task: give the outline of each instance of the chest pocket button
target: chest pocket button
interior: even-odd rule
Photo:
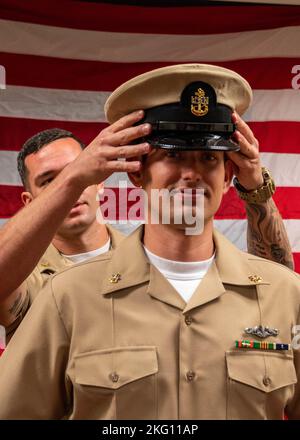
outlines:
[[[265,376],[263,379],[263,383],[265,386],[269,386],[271,383],[271,379],[269,377]]]
[[[119,375],[118,374],[114,372],[115,373],[111,373],[109,377],[110,377],[111,381],[115,383],[118,382],[119,378]]]

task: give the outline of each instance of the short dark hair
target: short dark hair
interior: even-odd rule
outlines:
[[[54,141],[65,138],[71,138],[77,141],[83,150],[85,148],[85,144],[76,136],[71,132],[62,129],[56,128],[52,128],[40,132],[36,134],[27,140],[22,147],[17,157],[17,165],[19,174],[23,184],[26,188],[27,178],[27,171],[26,167],[25,162],[26,157],[31,154],[37,152],[45,146]]]

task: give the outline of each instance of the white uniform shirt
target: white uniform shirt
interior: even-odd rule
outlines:
[[[87,260],[102,254],[109,251],[111,243],[111,242],[110,238],[103,246],[95,250],[83,253],[78,254],[68,255],[62,254],[63,256],[71,261],[75,264],[80,263]]]

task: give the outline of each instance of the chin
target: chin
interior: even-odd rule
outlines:
[[[93,222],[93,220],[84,216],[79,216],[76,218],[66,219],[62,225],[59,229],[59,232],[63,233],[75,231],[77,232],[86,230]]]

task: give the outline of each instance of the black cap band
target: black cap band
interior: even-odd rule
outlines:
[[[200,81],[196,81],[186,86],[182,92],[179,102],[175,102],[154,107],[145,110],[145,117],[137,124],[146,123],[150,123],[152,127],[152,131],[149,136],[144,139],[154,147],[159,148],[177,150],[202,150],[225,151],[238,151],[239,147],[231,138],[236,128],[235,124],[232,123],[232,109],[226,105],[217,103],[215,90],[208,84]]]

